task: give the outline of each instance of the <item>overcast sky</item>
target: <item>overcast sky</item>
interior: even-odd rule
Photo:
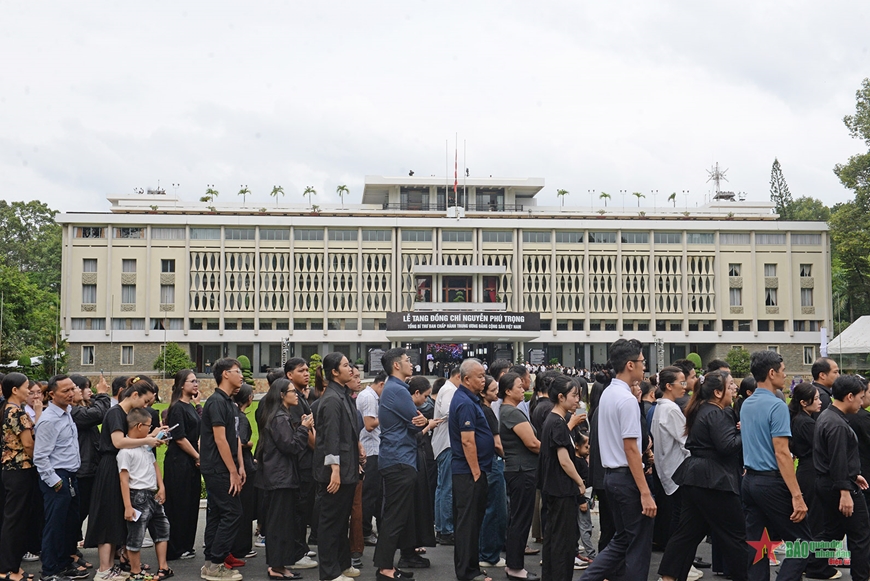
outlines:
[[[701,204],[711,189],[706,172],[715,161],[729,170],[727,189],[747,192],[750,199],[767,200],[771,163],[778,156],[793,196],[817,196],[829,204],[849,198],[831,169],[867,147],[850,137],[841,119],[855,109],[855,92],[870,73],[870,4],[844,0],[781,2],[738,0],[711,2],[467,1],[438,0],[303,2],[15,2],[0,0],[0,181],[3,199],[39,199],[60,210],[108,210],[106,196],[159,185],[189,201],[200,198],[209,183],[220,191],[219,202],[241,202],[236,193],[244,183],[253,193],[248,205],[265,206],[276,203],[267,194],[278,183],[288,192],[281,204],[302,203],[301,191],[309,184],[319,192],[315,203],[330,204],[339,183],[350,187],[349,203],[359,202],[365,175],[445,175],[445,145],[448,141],[451,177],[456,133],[461,166],[465,141],[471,176],[546,178],[539,204],[557,204],[556,189],[569,189],[568,204],[589,205],[589,190],[610,192],[618,206],[620,190],[645,192],[642,205],[663,204],[669,192],[690,190],[689,205]]]

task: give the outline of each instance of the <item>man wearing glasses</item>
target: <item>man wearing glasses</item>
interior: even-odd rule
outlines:
[[[606,578],[645,581],[648,577],[651,554],[653,526],[657,508],[646,481],[641,453],[641,419],[636,397],[632,394],[630,385],[643,379],[645,360],[639,340],[619,339],[610,346],[609,358],[614,376],[602,395],[597,412],[600,456],[605,472],[604,484],[607,497],[612,504],[613,517],[616,533],[605,548],[589,567],[583,577],[584,581],[602,581]]]

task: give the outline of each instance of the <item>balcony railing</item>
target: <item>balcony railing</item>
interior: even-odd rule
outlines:
[[[426,203],[404,202],[402,203],[384,203],[382,207],[386,210],[419,211],[438,211],[442,212],[447,210],[446,204],[442,203]],[[467,204],[465,208],[467,212],[521,212],[525,209],[522,204],[498,204],[481,203],[477,204]]]

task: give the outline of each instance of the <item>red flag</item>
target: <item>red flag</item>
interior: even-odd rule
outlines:
[[[457,193],[458,183],[458,152],[459,151],[455,150],[455,155],[454,178],[454,196],[456,197]]]

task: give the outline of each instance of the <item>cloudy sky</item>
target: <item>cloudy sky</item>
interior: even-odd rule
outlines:
[[[335,186],[346,183],[358,203],[365,175],[445,175],[445,141],[452,168],[454,137],[458,132],[460,166],[465,142],[471,176],[545,177],[540,204],[556,204],[555,189],[570,190],[567,203],[589,205],[589,190],[610,192],[618,205],[619,190],[644,192],[643,205],[662,204],[670,192],[690,191],[689,205],[701,204],[711,188],[706,171],[715,161],[728,170],[729,188],[759,200],[768,198],[771,163],[778,156],[794,196],[810,195],[831,203],[849,198],[831,169],[867,147],[849,137],[841,117],[854,111],[855,92],[870,73],[870,5],[863,2],[672,1],[499,1],[237,2],[0,2],[0,179],[4,199],[40,199],[61,210],[108,210],[106,196],[159,185],[187,200],[197,199],[211,183],[221,192],[219,201],[241,202],[236,193],[244,183],[254,193],[248,204],[273,205],[268,193],[276,183],[286,188],[283,204],[301,203],[304,186],[315,186],[321,205],[336,199]]]

